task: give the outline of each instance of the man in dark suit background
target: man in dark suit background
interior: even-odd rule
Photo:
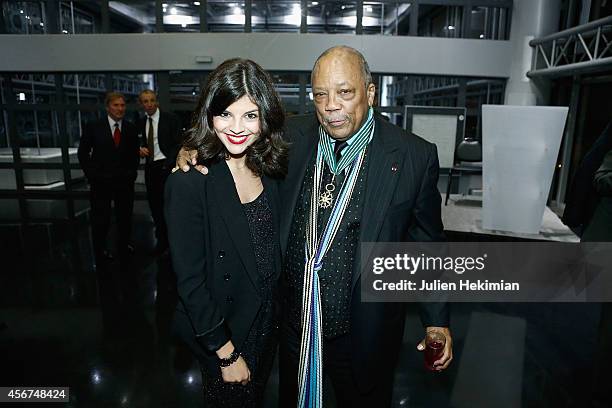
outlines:
[[[139,161],[139,143],[136,128],[133,124],[124,119],[126,108],[125,96],[117,92],[111,92],[106,95],[105,102],[107,114],[104,118],[88,123],[84,127],[78,150],[78,160],[90,184],[90,196],[93,244],[97,267],[101,268],[111,257],[107,250],[106,240],[111,223],[111,202],[113,202],[117,224],[117,249],[123,265],[126,258],[133,250],[130,245],[131,228],[134,196],[134,187]]]
[[[279,407],[303,407],[320,406],[321,368],[330,377],[338,407],[389,407],[391,403],[393,380],[403,336],[405,317],[405,303],[367,303],[361,301],[361,263],[360,244],[364,242],[411,242],[440,241],[444,239],[441,218],[441,199],[437,187],[439,167],[436,146],[392,124],[373,112],[375,89],[368,65],[361,53],[351,47],[337,46],[326,51],[316,60],[312,73],[312,86],[316,115],[293,116],[287,119],[285,138],[291,143],[288,174],[280,184],[281,210],[280,238],[284,264],[282,274],[283,318],[281,330],[279,377],[280,381]],[[426,332],[435,331],[442,333],[446,339],[444,351],[436,366],[437,372],[446,369],[452,360],[452,341],[447,305],[439,303],[422,303],[420,307],[421,320]],[[316,309],[304,299],[316,285],[310,283],[305,287],[305,275],[310,264],[318,278],[318,287],[311,299],[320,299],[320,327],[304,331],[305,323]],[[331,217],[345,180],[352,180],[351,195],[344,199],[344,210]],[[337,229],[330,245],[318,251],[306,248],[321,248],[320,240],[326,225],[336,223]],[[183,151],[177,161],[177,167],[187,172],[197,152]],[[311,351],[321,345],[322,355],[306,355],[303,351],[310,338]],[[416,348],[421,352],[425,348],[423,339]],[[351,176],[354,166],[360,166],[360,171]],[[316,220],[317,230],[313,230],[310,220]],[[195,166],[206,175],[207,168]]]
[[[161,111],[155,93],[151,90],[143,90],[139,96],[139,101],[146,115],[138,122],[138,130],[141,136],[141,144],[140,153],[141,157],[146,157],[145,174],[145,179],[148,200],[155,226],[156,243],[155,252],[160,253],[166,250],[168,246],[167,229],[163,213],[163,207],[164,185],[172,167],[173,167],[182,138],[182,132],[179,117],[169,112]]]

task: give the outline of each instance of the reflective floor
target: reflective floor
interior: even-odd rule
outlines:
[[[153,227],[146,202],[138,201],[135,208],[133,241],[136,251],[126,266],[115,257],[105,272],[94,267],[87,211],[73,225],[68,222],[24,225],[6,223],[0,224],[0,248],[3,265],[0,274],[0,386],[69,386],[71,399],[66,407],[202,407],[201,383],[198,367],[187,352],[169,335],[169,323],[176,300],[173,277],[168,254],[153,255]],[[589,407],[594,388],[606,393],[605,387],[594,386],[593,367],[600,307],[594,304],[456,304],[451,311],[456,355],[452,367],[443,374],[428,373],[423,368],[423,356],[414,350],[423,330],[413,309],[408,313],[404,345],[396,373],[393,407]],[[275,367],[267,389],[265,406],[276,407],[278,371]],[[325,396],[325,407],[335,407],[333,393],[328,391]],[[479,238],[463,235],[451,238],[466,240]],[[600,399],[602,406],[612,406],[611,402]]]

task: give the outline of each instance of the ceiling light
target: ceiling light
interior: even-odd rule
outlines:
[[[319,3],[315,1],[310,4],[313,6],[317,6]]]
[[[448,28],[450,30],[454,30],[455,28],[455,26],[451,25],[449,25]]]
[[[174,7],[173,6],[170,10],[170,14],[175,15],[177,14],[177,9]]]
[[[19,93],[18,98],[19,101],[26,101],[26,98],[25,93]]]
[[[200,6],[201,3],[199,1],[195,1],[192,3],[196,6]]]

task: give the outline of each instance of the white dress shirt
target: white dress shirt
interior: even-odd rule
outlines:
[[[153,161],[161,160],[165,160],[166,156],[162,153],[159,146],[158,133],[158,129],[160,114],[159,107],[152,116],[145,114],[145,136],[148,142],[149,126],[150,123],[149,118],[152,118],[153,128],[154,151],[153,154]]]
[[[107,117],[111,131],[111,135],[114,135],[115,128],[115,124],[117,123],[120,131],[122,130],[122,120],[116,121],[109,115],[107,115]]]

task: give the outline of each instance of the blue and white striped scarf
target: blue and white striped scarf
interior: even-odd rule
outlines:
[[[365,157],[366,148],[372,139],[374,132],[373,112],[371,107],[366,121],[353,137],[353,141],[345,149],[337,164],[333,150],[333,139],[320,127],[320,136],[318,146],[306,237],[306,252],[302,308],[302,329],[299,372],[299,391],[298,408],[322,408],[322,331],[321,298],[318,273],[322,268],[324,256],[332,244],[348,206]],[[318,207],[318,192],[321,186],[325,160],[333,174],[338,174],[348,167],[347,175],[340,190],[338,197],[333,206],[331,214],[319,240],[317,225]]]

